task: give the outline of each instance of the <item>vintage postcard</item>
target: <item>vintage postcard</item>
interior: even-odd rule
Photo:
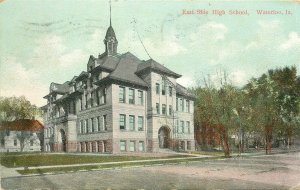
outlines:
[[[1,189],[205,189],[300,189],[300,0],[283,1],[205,0],[105,0],[0,0],[0,139]]]

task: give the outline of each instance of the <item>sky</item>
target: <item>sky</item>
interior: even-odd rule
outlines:
[[[202,79],[208,76],[216,81],[221,72],[226,72],[232,83],[237,86],[242,87],[252,77],[257,77],[271,69],[281,68],[285,66],[295,66],[300,74],[300,1],[207,1],[185,0],[112,0],[112,25],[119,43],[118,48],[119,53],[130,52],[142,60],[148,60],[149,58],[141,42],[142,41],[151,58],[183,76],[177,82],[189,87],[201,84]],[[97,56],[104,51],[103,39],[109,24],[109,1],[95,0],[17,0],[0,0],[0,96],[19,96],[23,95],[34,104],[41,106],[46,104],[45,95],[49,93],[50,82],[62,83],[71,79],[85,70],[90,55]],[[283,14],[257,14],[258,10],[281,12]],[[247,15],[231,15],[229,11],[247,11]],[[182,14],[192,10],[199,13],[207,11],[209,14]],[[226,15],[213,14],[213,10],[224,11]]]

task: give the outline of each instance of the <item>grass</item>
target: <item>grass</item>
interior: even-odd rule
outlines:
[[[62,165],[81,164],[94,163],[98,163],[113,162],[124,161],[145,160],[156,159],[159,157],[150,157],[128,156],[123,156],[105,155],[101,156],[85,155],[71,155],[49,154],[25,154],[21,153],[17,154],[0,154],[0,161],[1,165],[11,168],[18,167],[30,167],[41,166]],[[172,158],[179,157],[186,157],[181,155],[171,156]],[[170,158],[171,157],[163,157],[164,158]]]
[[[196,152],[192,152],[192,154],[201,155],[218,156],[224,156],[224,152],[220,151],[196,151],[198,152],[194,151]]]
[[[121,163],[115,164],[95,165],[80,166],[68,167],[59,167],[49,168],[35,169],[17,170],[20,174],[24,175],[35,174],[55,173],[59,173],[74,172],[82,170],[86,171],[97,170],[107,169],[114,168],[130,167],[135,166],[147,166],[161,164],[172,164],[187,163],[191,161],[200,161],[210,159],[217,159],[215,158],[187,158],[183,160],[161,160],[142,162]]]

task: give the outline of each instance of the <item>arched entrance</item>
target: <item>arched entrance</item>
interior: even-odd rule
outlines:
[[[61,146],[61,150],[64,152],[66,152],[66,135],[64,130],[62,129],[60,130],[61,142],[62,142]]]
[[[158,134],[159,144],[159,148],[169,148],[170,146],[170,130],[167,126],[163,126],[159,129]]]

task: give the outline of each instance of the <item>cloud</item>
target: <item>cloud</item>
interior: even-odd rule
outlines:
[[[88,54],[86,53],[81,49],[72,49],[65,44],[62,37],[60,36],[48,34],[36,40],[36,46],[33,52],[32,58],[29,61],[32,65],[40,70],[44,70],[41,67],[49,66],[65,68],[70,68],[70,67],[80,63],[84,62],[84,59],[86,59]]]
[[[80,49],[74,49],[76,50],[72,50],[72,51],[65,54],[63,54],[58,58],[59,64],[59,66],[64,67],[69,67],[76,63],[81,62],[88,61],[86,60],[88,56]]]
[[[230,40],[229,36],[227,36],[229,29],[224,24],[215,22],[208,22],[203,25],[199,26],[194,33],[190,34],[189,38],[190,40],[190,46],[189,48],[198,60],[198,62],[206,64],[212,66],[222,64],[224,63],[233,56],[237,55],[241,50],[241,45],[234,40]]]
[[[299,37],[298,33],[294,32],[290,32],[288,36],[288,39],[281,44],[280,47],[281,49],[286,50],[296,47],[299,47],[300,45],[300,35]]]
[[[176,82],[186,87],[190,87],[195,86],[194,81],[191,77],[183,76],[182,77],[176,80]]]
[[[190,37],[193,42],[196,43],[200,40],[205,38],[208,41],[213,43],[225,39],[225,36],[228,31],[228,29],[224,24],[220,23],[213,22],[209,22],[205,24],[198,27],[195,33],[192,33]]]
[[[49,86],[51,82],[63,82],[72,78],[76,74],[81,72],[86,66],[85,64],[88,58],[88,54],[81,49],[73,49],[65,43],[61,36],[47,34],[36,40],[36,47],[33,49],[32,54],[28,59],[23,59],[21,63],[16,57],[3,57],[1,60],[1,96],[19,96],[23,95],[31,101],[31,102],[40,106],[46,103],[42,97],[49,93]]]
[[[240,86],[242,86],[246,84],[248,79],[249,79],[249,75],[248,77],[246,73],[244,72],[246,71],[239,70],[238,70],[231,72],[229,75],[229,79],[232,81],[233,85]]]
[[[105,46],[103,42],[105,35],[105,31],[100,29],[96,29],[89,38],[89,42],[86,44],[86,48],[88,52],[93,52],[97,54],[98,54],[101,49],[104,51],[105,51]],[[118,40],[118,35],[117,38]]]
[[[39,80],[42,76],[37,72],[33,69],[28,69],[23,66],[15,57],[10,57],[5,59],[1,59],[2,64],[0,74],[1,78],[0,82],[1,92],[1,96],[20,96],[24,95],[31,103],[40,106],[44,105],[47,102],[41,98],[47,94],[48,89],[47,85],[45,85]]]
[[[141,39],[147,51],[150,55],[152,57],[156,58],[167,57],[171,57],[176,55],[183,54],[187,52],[187,48],[185,48],[177,38],[173,32],[169,32],[167,36],[162,39],[157,39],[155,36],[144,38],[141,35]],[[137,56],[142,59],[149,59],[149,58],[140,40],[139,39],[138,34],[134,31],[127,31],[122,39],[122,43],[119,43],[120,47],[120,50],[129,51],[136,55]]]

